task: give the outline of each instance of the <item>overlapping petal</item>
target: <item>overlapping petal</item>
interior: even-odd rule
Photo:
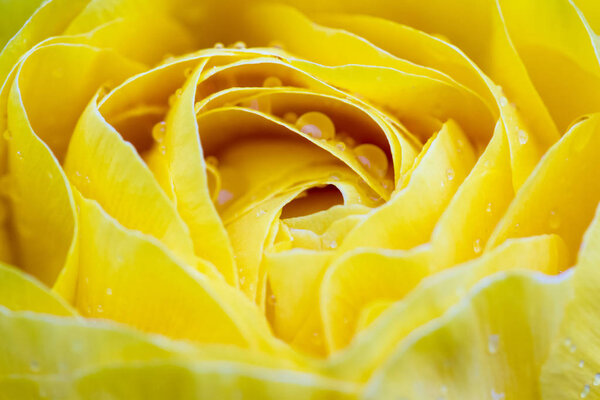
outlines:
[[[595,257],[599,193],[598,38],[599,6],[586,0],[467,0],[310,2],[302,0],[273,2],[130,0],[0,1],[0,176],[0,398],[199,398],[480,399],[595,397],[600,371],[596,354]]]

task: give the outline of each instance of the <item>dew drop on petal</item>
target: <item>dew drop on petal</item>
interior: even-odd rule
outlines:
[[[491,213],[492,211],[492,204],[490,201],[487,205],[486,210],[487,213]]]
[[[480,239],[476,239],[473,243],[473,249],[476,254],[477,254],[481,253],[482,249],[481,245],[481,241]]]
[[[579,368],[583,368],[585,364],[585,361],[584,360],[580,360],[578,364]]]
[[[519,131],[518,129],[517,137],[520,144],[522,145],[526,144],[529,138],[527,132],[521,129]]]
[[[205,161],[206,163],[216,167],[217,165],[218,167],[218,159],[214,156],[207,156],[205,159]]]
[[[345,151],[346,147],[346,145],[343,141],[339,141],[335,143],[335,145],[336,149],[341,152]]]
[[[103,307],[102,305],[98,305],[96,308],[96,309],[98,313],[102,313],[103,311]]]
[[[504,400],[505,398],[505,394],[502,392],[496,392],[493,388],[491,391],[491,396],[492,400]]]
[[[506,97],[504,96],[503,96],[499,99],[499,103],[501,107],[506,107],[508,105],[508,101]]]
[[[299,117],[296,123],[297,128],[302,132],[318,139],[333,139],[335,136],[335,126],[328,116],[320,112],[308,112]]]
[[[296,124],[298,117],[296,113],[292,112],[287,112],[283,115],[283,119],[288,123],[292,124]]]
[[[40,370],[40,366],[38,361],[34,359],[30,361],[30,370],[33,372],[39,372]]]
[[[492,334],[488,336],[488,352],[491,354],[496,354],[498,349],[499,343],[499,335],[495,334]]]
[[[106,295],[110,296],[111,294],[112,296],[112,290],[111,288],[107,288],[106,291]]]
[[[246,47],[246,43],[242,41],[236,41],[232,46],[233,48],[238,49],[245,49]]]
[[[590,386],[591,385],[587,384],[583,387],[583,389],[580,395],[580,398],[586,398],[590,391]]]
[[[549,226],[552,230],[556,230],[560,227],[561,223],[560,218],[556,211],[552,210],[549,215],[549,219],[548,220]]]
[[[454,179],[455,173],[453,169],[452,168],[448,168],[446,172],[447,179],[450,181]]]
[[[228,202],[232,200],[234,196],[232,192],[225,189],[221,189],[217,197],[217,202],[219,205],[223,205]]]
[[[600,386],[600,373],[596,373],[593,380],[593,385],[596,386]]]
[[[279,77],[272,76],[267,78],[266,78],[263,83],[263,87],[279,87],[283,86],[281,79],[277,78]]]
[[[225,47],[223,43],[221,42],[216,42],[213,47],[216,49],[223,49]]]
[[[159,143],[163,141],[165,135],[166,129],[166,125],[165,121],[162,121],[156,124],[155,124],[152,130],[152,136],[155,141]]]
[[[385,176],[388,170],[388,160],[386,155],[382,149],[375,145],[371,144],[361,144],[353,149],[355,155],[359,162],[369,171],[380,178]]]

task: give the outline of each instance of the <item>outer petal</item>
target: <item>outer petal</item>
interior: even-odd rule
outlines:
[[[532,269],[553,275],[567,267],[567,255],[564,243],[556,234],[508,241],[493,251],[479,258],[429,277],[403,300],[395,303],[364,331],[356,337],[351,345],[325,363],[324,368],[329,373],[351,379],[364,380],[390,355],[397,346],[402,346],[406,338],[416,329],[441,316],[461,299],[467,291],[485,277],[501,271],[516,269]]]
[[[276,352],[284,351],[284,346],[273,338],[259,310],[240,293],[222,281],[208,278],[190,267],[181,264],[173,258],[167,250],[149,237],[122,227],[110,217],[93,201],[81,199],[79,203],[81,224],[80,250],[80,267],[76,305],[85,316],[107,318],[126,323],[146,331],[166,334],[176,338],[183,338],[210,343],[224,343]]]
[[[544,275],[518,272],[495,275],[477,285],[469,296],[441,318],[412,333],[385,364],[374,375],[367,388],[365,399],[395,399],[402,397],[425,399],[436,399],[442,396],[449,399],[518,398],[536,399],[539,395],[538,377],[543,363],[549,353],[551,343],[557,333],[564,307],[571,294],[571,283],[568,277],[549,278]]]
[[[565,316],[561,323],[560,332],[556,340],[550,357],[544,366],[540,384],[543,400],[571,398],[579,398],[600,399],[600,360],[598,356],[600,352],[600,340],[598,334],[600,327],[598,316],[600,312],[600,271],[599,267],[600,259],[600,207],[594,219],[586,232],[573,274],[574,298],[568,305],[565,312]]]
[[[0,264],[0,306],[16,311],[25,310],[64,316],[76,315],[75,311],[65,302],[33,278],[15,268],[13,268]]]

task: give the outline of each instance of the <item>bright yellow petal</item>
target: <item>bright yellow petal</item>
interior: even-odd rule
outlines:
[[[9,310],[18,311],[24,310],[63,316],[70,316],[76,314],[69,305],[33,278],[15,268],[10,267],[0,264],[0,306],[8,308]]]
[[[210,279],[190,267],[180,264],[159,242],[138,232],[126,230],[110,217],[92,200],[79,200],[81,224],[80,251],[80,266],[76,304],[83,315],[90,317],[106,318],[132,325],[142,330],[164,334],[177,338],[185,338],[201,342],[234,344],[242,347],[259,348],[271,351],[282,347],[271,335],[265,320],[260,314],[258,308],[241,294],[222,281]]]
[[[597,334],[598,330],[598,319],[600,303],[598,288],[600,284],[600,272],[598,268],[600,260],[600,208],[585,234],[573,274],[574,298],[567,306],[560,327],[560,331],[557,337],[551,354],[544,366],[540,384],[543,399],[547,400],[567,398],[576,398],[599,399],[600,395],[598,388],[600,384],[600,361],[598,357],[600,350],[600,341]]]
[[[474,163],[473,149],[456,123],[450,120],[432,140],[430,147],[423,150],[424,154],[409,179],[407,186],[394,193],[391,200],[384,205],[365,216],[364,221],[349,233],[340,248],[342,252],[358,246],[369,247],[378,247],[394,249],[407,249],[426,242],[429,238],[437,220],[447,205],[457,188],[469,172]]]
[[[412,333],[411,338],[400,345],[372,378],[366,390],[365,399],[396,399],[400,396],[411,398],[478,398],[523,398],[532,399],[540,397],[540,390],[537,379],[543,362],[549,353],[551,343],[557,333],[562,313],[572,291],[571,282],[567,277],[550,278],[544,275],[521,272],[498,274],[479,283],[466,298],[442,317]],[[474,380],[474,371],[478,371]]]
[[[528,269],[549,274],[555,274],[567,268],[567,253],[564,242],[556,234],[508,241],[503,245],[479,258],[436,274],[426,279],[412,292],[405,298],[384,311],[378,319],[358,335],[347,349],[334,356],[324,364],[324,368],[329,373],[349,379],[365,380],[390,354],[412,331],[442,315],[462,298],[468,290],[484,278],[497,272],[515,269]]]
[[[569,247],[571,259],[575,257],[584,231],[590,222],[600,197],[600,182],[595,178],[600,156],[600,137],[598,130],[600,115],[594,115],[576,125],[555,145],[547,152],[532,174],[521,188],[489,240],[487,249],[491,249],[511,237],[522,237],[547,233],[557,233],[563,238]]]

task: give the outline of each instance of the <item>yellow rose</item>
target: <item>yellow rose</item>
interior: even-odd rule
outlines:
[[[412,0],[243,2],[218,0],[4,0],[0,7],[0,198],[0,399],[533,399],[600,398],[600,212],[595,215],[600,198],[600,41],[600,5],[594,0]]]

